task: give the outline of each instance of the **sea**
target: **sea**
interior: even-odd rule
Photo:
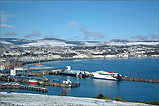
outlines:
[[[67,88],[48,86],[48,93],[43,93],[34,91],[24,90],[18,89],[20,90],[14,90],[13,92],[27,93],[31,93],[49,95],[59,95],[59,97],[64,90],[67,94],[67,96],[80,97],[89,97],[93,98],[101,94],[112,99],[116,98],[114,97],[119,97],[123,100],[129,100],[134,102],[137,101],[159,101],[159,84],[156,83],[140,82],[125,81],[123,80],[118,82],[116,81],[111,81],[95,79],[87,78],[77,78],[72,76],[68,78],[70,78],[72,82],[79,82],[80,86],[76,88]],[[147,59],[90,59],[74,60],[54,61],[44,62],[40,63],[45,65],[43,66],[50,67],[54,67],[57,69],[63,69],[67,67],[65,66],[71,66],[72,71],[73,70],[77,70],[93,72],[103,70],[111,72],[116,72],[121,74],[124,76],[137,77],[142,78],[146,78],[159,79],[159,59],[145,58]],[[46,75],[46,77],[50,80],[56,81],[60,81],[67,80],[68,76],[54,75]],[[35,66],[36,63],[32,63],[30,64],[25,64],[28,66]],[[42,78],[42,76],[39,77]]]

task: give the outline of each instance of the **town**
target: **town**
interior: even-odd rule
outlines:
[[[13,48],[9,48],[1,47],[0,50],[0,70],[11,69],[15,67],[16,66],[20,67],[21,66],[24,64],[42,61],[58,61],[63,60],[82,59],[119,59],[138,58],[159,58],[159,45],[129,45],[131,46],[125,45],[106,45],[104,46],[62,46],[49,48],[45,48],[33,47],[35,48],[30,47],[20,48],[21,47]]]

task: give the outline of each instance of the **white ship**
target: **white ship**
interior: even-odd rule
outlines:
[[[97,71],[93,73],[91,74],[93,74],[92,78],[95,79],[100,79],[107,80],[111,80],[116,81],[121,80],[121,77],[122,75],[118,73],[111,72],[101,71]]]

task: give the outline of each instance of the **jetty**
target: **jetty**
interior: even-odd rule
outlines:
[[[81,78],[84,78],[93,76],[93,74],[87,71],[71,70],[71,66],[67,66],[66,65],[67,69],[56,69],[52,70],[53,71],[49,73],[51,74],[58,75],[73,76]]]
[[[43,92],[48,92],[48,88],[44,87],[40,87],[30,86],[21,85],[20,88],[22,89],[31,90]]]
[[[153,79],[143,78],[139,78],[126,76],[121,78],[127,81],[131,81],[140,82],[144,82],[155,83],[159,83],[159,79]]]
[[[48,88],[44,87],[28,86],[26,85],[21,85],[17,83],[12,83],[14,82],[10,83],[5,83],[0,85],[0,88],[3,89],[22,89],[35,91],[44,92],[48,92]]]

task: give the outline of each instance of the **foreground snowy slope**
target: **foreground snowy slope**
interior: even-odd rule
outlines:
[[[34,106],[66,106],[151,106],[146,104],[140,103],[123,102],[121,102],[108,100],[104,100],[91,98],[72,97],[64,96],[59,96],[47,95],[33,94],[17,93],[12,93],[8,94],[4,92],[1,92],[1,105],[4,106],[10,105],[15,104],[13,105]]]

